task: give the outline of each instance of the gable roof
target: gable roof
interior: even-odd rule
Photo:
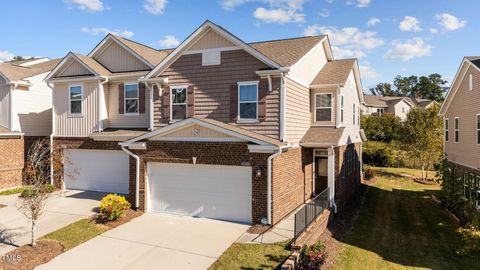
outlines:
[[[480,56],[470,56],[468,57],[464,57],[468,60],[474,65],[478,68],[480,68]]]
[[[308,147],[318,147],[320,146],[325,147],[330,146],[334,146],[338,145],[341,138],[345,129],[346,128],[324,127],[320,127],[310,127],[306,133],[300,141],[300,145]]]
[[[366,106],[381,107],[388,107],[388,106],[384,98],[385,97],[373,95],[366,95],[364,96],[365,100],[365,104]]]
[[[68,63],[69,60],[78,62],[91,72],[93,74],[99,76],[109,76],[111,73],[103,66],[93,59],[87,56],[78,53],[70,52],[55,66],[55,68],[46,76],[45,80],[48,81],[58,73],[64,65]]]
[[[113,35],[114,36],[121,42],[126,46],[146,60],[152,65],[157,65],[166,57],[173,51],[173,49],[159,50],[155,49],[134,41],[121,37]]]
[[[353,59],[346,59],[344,60],[335,60],[327,62],[320,72],[316,76],[310,85],[343,85],[347,81],[348,77],[354,66],[357,60]]]
[[[18,62],[14,62],[15,64],[7,62],[5,63],[0,63],[0,72],[6,80],[11,81],[17,81],[25,79],[34,76],[51,71],[62,59],[54,59],[29,66],[22,66],[18,65]]]

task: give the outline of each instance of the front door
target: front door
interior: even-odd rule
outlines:
[[[315,157],[315,194],[319,194],[320,193],[328,187],[328,157]]]

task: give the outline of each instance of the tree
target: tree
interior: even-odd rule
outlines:
[[[393,114],[385,113],[384,114],[368,116],[361,116],[361,126],[364,130],[366,136],[369,141],[379,141],[389,143],[392,141],[397,139],[400,133],[402,126],[401,119]]]
[[[403,96],[414,97],[416,93],[416,87],[418,83],[418,77],[413,75],[408,77],[397,76],[394,80],[394,85],[396,89],[397,94],[401,96]]]
[[[380,83],[375,86],[375,87],[370,89],[371,93],[378,96],[395,96],[397,95],[396,92],[392,90],[392,85],[389,83]]]
[[[36,245],[36,225],[37,221],[43,213],[47,201],[50,195],[50,186],[47,184],[50,177],[49,170],[50,172],[50,154],[49,139],[44,139],[35,141],[29,150],[24,171],[25,180],[27,185],[20,196],[20,203],[17,208],[31,221],[31,244],[34,248]]]
[[[443,97],[444,91],[442,87],[444,85],[448,82],[442,79],[441,75],[436,73],[428,76],[429,77],[422,76],[417,84],[416,89],[417,94],[421,97],[427,99],[438,101],[441,102],[445,98]]]
[[[443,132],[442,119],[438,116],[439,106],[435,104],[435,105],[425,110],[415,108],[409,112],[403,126],[400,138],[403,147],[409,154],[417,159],[422,167],[422,180],[428,179],[428,173],[433,164],[441,158],[443,151],[442,147],[443,137]]]

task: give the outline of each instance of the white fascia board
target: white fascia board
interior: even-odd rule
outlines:
[[[278,150],[278,146],[268,145],[257,145],[249,144],[248,147],[250,153],[274,153]]]
[[[79,63],[87,69],[93,74],[97,76],[102,76],[93,70],[76,56],[75,55],[75,54],[71,52],[70,51],[55,68],[48,74],[44,80],[44,81],[49,82],[53,82],[54,78],[53,80],[52,78],[63,66],[68,60],[68,59],[72,58],[79,62]]]

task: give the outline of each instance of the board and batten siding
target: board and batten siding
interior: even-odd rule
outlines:
[[[110,71],[113,72],[121,72],[141,70],[149,70],[150,68],[144,63],[131,53],[121,46],[114,41],[110,41],[110,44],[107,46],[97,55],[93,58],[96,60]]]
[[[286,95],[285,126],[286,140],[290,143],[298,143],[303,137],[310,127],[311,122],[310,99],[310,89],[292,80],[287,77],[285,80]]]
[[[71,116],[69,113],[69,97],[68,84],[64,83],[61,84],[57,83],[54,84],[53,98],[53,102],[55,117],[55,126],[54,135],[59,137],[63,136],[86,137],[98,129],[98,121],[99,117],[98,104],[98,82],[83,82],[82,116]]]
[[[92,73],[85,67],[77,61],[73,59],[69,66],[68,66],[57,76],[60,77],[76,76],[83,75],[91,75]]]
[[[222,122],[235,125],[279,140],[279,98],[280,78],[272,78],[273,91],[267,92],[266,103],[266,115],[265,120],[251,124],[241,124],[231,120],[230,113],[230,87],[238,82],[253,81],[261,81],[255,71],[267,68],[269,67],[243,50],[236,50],[234,51],[225,51],[221,52],[221,65],[202,66],[202,54],[183,55],[165,71],[160,76],[168,76],[170,86],[179,85],[193,85],[195,90],[194,99],[195,106],[194,113],[195,117],[202,117],[214,119]],[[156,128],[162,126],[163,107],[163,97],[158,97],[158,91],[154,91],[154,123]]]
[[[6,84],[6,81],[0,75],[0,126],[2,126],[5,128],[10,129],[10,104],[11,86]]]
[[[194,44],[192,46],[188,51],[201,50],[214,48],[231,47],[235,46],[235,45],[226,39],[215,32],[216,31],[209,30],[201,39]]]
[[[480,113],[480,72],[475,68],[470,65],[463,79],[460,83],[459,87],[448,108],[444,117],[449,119],[449,141],[445,143],[445,152],[449,161],[475,169],[480,169],[480,146],[477,142],[476,115]],[[455,143],[454,138],[455,134],[454,129],[454,118],[459,116],[459,142]],[[469,91],[469,75],[473,73],[473,90]]]
[[[147,87],[145,90],[145,113],[136,115],[127,115],[119,113],[119,98],[118,91],[119,84],[125,82],[113,82],[109,83],[107,92],[108,98],[108,127],[113,128],[150,128],[150,121],[149,117],[150,109],[150,104],[149,100],[150,96],[150,91]]]

